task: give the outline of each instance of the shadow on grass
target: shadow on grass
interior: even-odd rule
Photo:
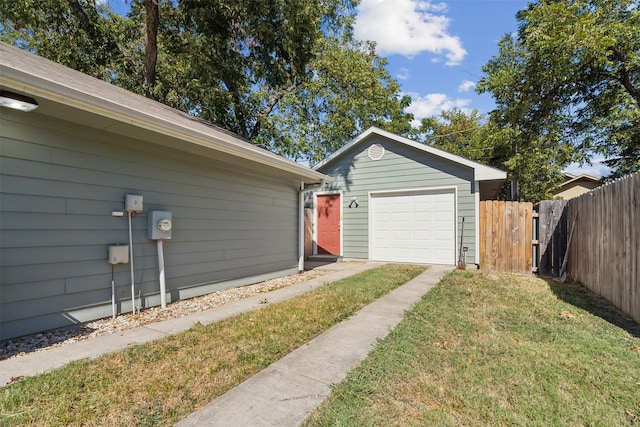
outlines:
[[[578,283],[564,283],[551,279],[545,278],[544,280],[548,283],[550,288],[555,295],[562,300],[570,304],[583,309],[624,330],[635,337],[640,338],[640,325],[609,302],[608,300],[593,293]]]

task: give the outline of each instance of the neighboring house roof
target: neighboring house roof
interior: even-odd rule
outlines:
[[[603,184],[601,180],[592,176],[586,174],[576,175],[578,176],[567,173],[564,173],[564,177],[565,181],[560,185],[561,188],[580,181],[583,182],[596,184],[596,186]]]
[[[275,169],[280,174],[310,184],[326,181],[332,182],[331,178],[300,164],[267,151],[236,135],[197,118],[123,89],[4,43],[0,43],[0,87],[35,98],[40,105],[38,110],[49,115],[67,120],[85,123],[110,132],[129,135],[155,143],[187,151],[221,158],[250,161]],[[167,137],[158,139],[158,134]]]
[[[314,167],[315,170],[319,170],[340,156],[372,135],[378,135],[433,155],[467,167],[474,170],[475,180],[479,181],[502,180],[506,179],[507,173],[501,170],[481,164],[433,147],[392,133],[375,127],[371,127],[338,150]]]
[[[601,180],[592,176],[584,174],[576,176],[568,173],[564,173],[564,182],[553,192],[554,196],[565,199],[569,199],[578,196],[594,189],[602,184]]]

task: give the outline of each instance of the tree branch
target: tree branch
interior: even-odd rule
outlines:
[[[73,14],[77,19],[81,27],[89,36],[93,41],[102,41],[105,43],[108,53],[112,54],[119,51],[117,44],[111,35],[100,30],[92,20],[78,0],[67,0]],[[95,9],[91,11],[97,16]]]
[[[298,82],[285,87],[270,94],[269,101],[265,107],[257,117],[256,122],[252,129],[248,138],[250,139],[257,135],[260,130],[262,123],[261,117],[266,117],[270,115],[273,111],[277,105],[285,96],[293,91],[300,86],[303,82]]]
[[[303,82],[298,82],[290,85],[282,89],[271,93],[269,97],[269,101],[261,113],[265,116],[268,116],[274,109],[281,100],[288,94],[292,92],[300,86]]]
[[[608,48],[613,54],[616,59],[622,64],[622,70],[620,74],[616,76],[616,79],[622,84],[625,89],[634,100],[640,108],[640,89],[634,87],[631,81],[631,71],[624,66],[628,63],[628,59],[624,53],[619,50],[616,46],[612,46]]]

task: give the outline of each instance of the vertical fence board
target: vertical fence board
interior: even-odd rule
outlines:
[[[485,254],[486,264],[489,269],[495,269],[495,259],[493,249],[493,236],[492,232],[493,216],[493,203],[482,203],[486,206],[485,228],[484,226],[485,234],[485,248],[486,252]]]
[[[483,235],[482,224],[486,224],[486,205],[481,203],[479,207],[479,222],[477,231],[479,235],[479,254],[477,254],[479,265],[483,265],[486,261],[486,241],[484,233]]]
[[[544,276],[551,274],[550,264],[551,265],[549,245],[551,244],[551,237],[552,229],[550,221],[551,221],[552,217],[550,209],[550,204],[543,201],[538,204],[539,224],[539,274]]]
[[[505,252],[505,246],[506,246],[504,230],[506,203],[504,202],[498,202],[498,211],[494,213],[494,222],[496,231],[494,234],[496,250],[494,256],[497,260],[496,265],[497,270],[502,271],[506,271],[505,264],[505,258],[508,256]]]
[[[524,249],[524,271],[532,271],[533,267],[533,247],[532,243],[533,239],[533,207],[531,203],[527,203],[525,204],[521,204],[523,210],[524,237],[523,245]]]
[[[506,233],[507,245],[509,252],[511,256],[506,257],[505,269],[508,271],[517,271],[519,262],[518,255],[518,246],[517,235],[518,227],[516,214],[518,210],[517,203],[507,202],[505,208],[505,216],[506,220],[504,225]]]

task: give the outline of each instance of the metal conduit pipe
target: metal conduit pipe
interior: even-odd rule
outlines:
[[[132,222],[133,212],[128,212],[129,228],[129,241],[130,259],[131,281],[131,293],[132,313],[135,314],[136,312],[135,299],[135,295],[134,260],[133,251],[132,228]]]
[[[160,239],[161,240],[157,240],[158,261],[159,271],[160,294],[161,302],[161,308],[166,309],[166,293],[165,274],[164,257],[163,250],[164,240]]]

